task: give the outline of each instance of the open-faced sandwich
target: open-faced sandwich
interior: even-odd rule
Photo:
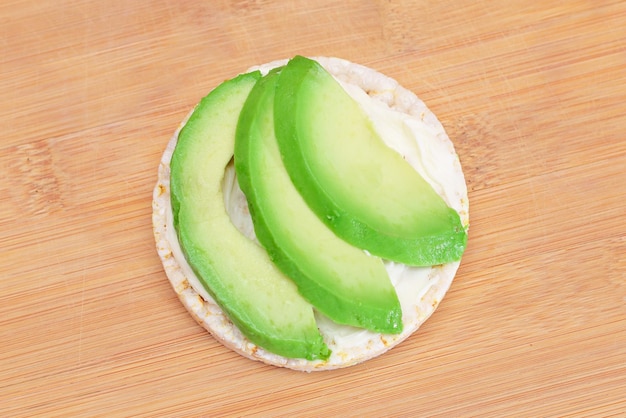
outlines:
[[[158,252],[167,275],[180,300],[198,322],[226,346],[251,359],[303,371],[327,370],[353,365],[382,354],[411,335],[432,314],[450,286],[466,246],[469,222],[467,191],[459,160],[441,124],[417,97],[390,78],[363,66],[335,58],[307,58],[300,56],[255,67],[219,85],[198,104],[171,139],[163,155],[153,198],[153,223]]]

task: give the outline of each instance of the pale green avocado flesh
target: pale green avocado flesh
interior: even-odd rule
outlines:
[[[235,168],[240,186],[247,198],[257,237],[266,249],[274,263],[297,284],[301,294],[318,310],[336,322],[363,328],[382,333],[398,333],[402,331],[402,312],[396,293],[381,259],[370,255],[339,238],[311,211],[294,186],[282,162],[274,131],[273,101],[275,86],[280,72],[272,71],[255,85],[242,110],[237,131],[235,147]]]
[[[294,185],[318,218],[339,236],[353,245],[380,257],[409,265],[428,266],[459,260],[466,246],[467,235],[459,216],[398,153],[386,146],[359,105],[319,63],[303,57],[294,57],[282,71],[278,79],[274,106],[275,118],[275,132],[284,164]]]
[[[294,283],[279,271],[269,258],[266,251],[240,233],[233,225],[225,209],[222,184],[225,168],[233,156],[236,126],[241,109],[250,91],[260,77],[260,73],[254,72],[237,77],[220,85],[201,101],[180,133],[170,166],[171,201],[177,235],[186,258],[202,284],[241,332],[252,342],[276,354],[291,358],[328,359],[330,352],[318,330],[311,305],[299,293]]]

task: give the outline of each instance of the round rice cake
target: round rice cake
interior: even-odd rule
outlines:
[[[303,371],[331,370],[357,364],[382,354],[410,336],[430,317],[449,289],[460,263],[456,262],[429,267],[411,267],[385,260],[386,268],[397,292],[402,307],[404,327],[402,333],[391,335],[336,324],[317,312],[316,317],[319,329],[332,353],[328,360],[314,360],[286,358],[272,353],[250,342],[233,324],[199,282],[181,251],[173,226],[170,199],[170,161],[175,148],[180,130],[186,122],[187,117],[175,132],[163,153],[158,172],[158,180],[153,193],[153,229],[158,253],[169,281],[183,304],[200,325],[227,347],[246,357],[272,365]],[[388,141],[389,146],[397,150],[433,187],[444,199],[448,205],[458,212],[465,227],[469,226],[469,205],[465,181],[457,154],[443,127],[434,115],[416,95],[399,85],[395,80],[367,67],[338,58],[314,57],[317,61],[339,81],[354,98],[366,95],[375,101],[375,106],[401,114],[415,136],[415,143],[410,145]],[[232,163],[225,171],[223,186],[226,209],[234,225],[251,240],[256,240],[245,197],[238,186]],[[258,69],[264,74],[273,68],[287,63],[286,59],[250,68],[249,72]]]

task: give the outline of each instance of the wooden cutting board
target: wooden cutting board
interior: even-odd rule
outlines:
[[[170,1],[6,0],[0,3],[0,199],[0,278],[0,416],[606,416],[626,414],[626,3],[619,1],[308,1]],[[155,250],[151,228],[151,194],[161,153],[177,125],[196,102],[220,82],[256,64],[297,54],[338,56],[381,70],[418,94],[439,117],[457,147],[469,184],[471,225],[469,246],[454,284],[438,310],[415,335],[382,357],[349,369],[308,374],[271,367],[239,357],[216,342],[187,314],[168,284]]]

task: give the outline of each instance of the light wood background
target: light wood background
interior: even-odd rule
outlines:
[[[569,1],[336,1],[2,0],[0,10],[0,416],[609,416],[626,414],[626,3],[619,0]],[[177,125],[195,103],[221,81],[253,65],[297,54],[337,56],[368,65],[393,77],[418,94],[440,118],[456,145],[470,187],[471,223],[469,247],[455,282],[438,310],[418,333],[383,357],[340,371],[307,374],[271,367],[239,357],[216,342],[187,314],[167,282],[154,247],[151,229],[151,194],[161,153]]]

